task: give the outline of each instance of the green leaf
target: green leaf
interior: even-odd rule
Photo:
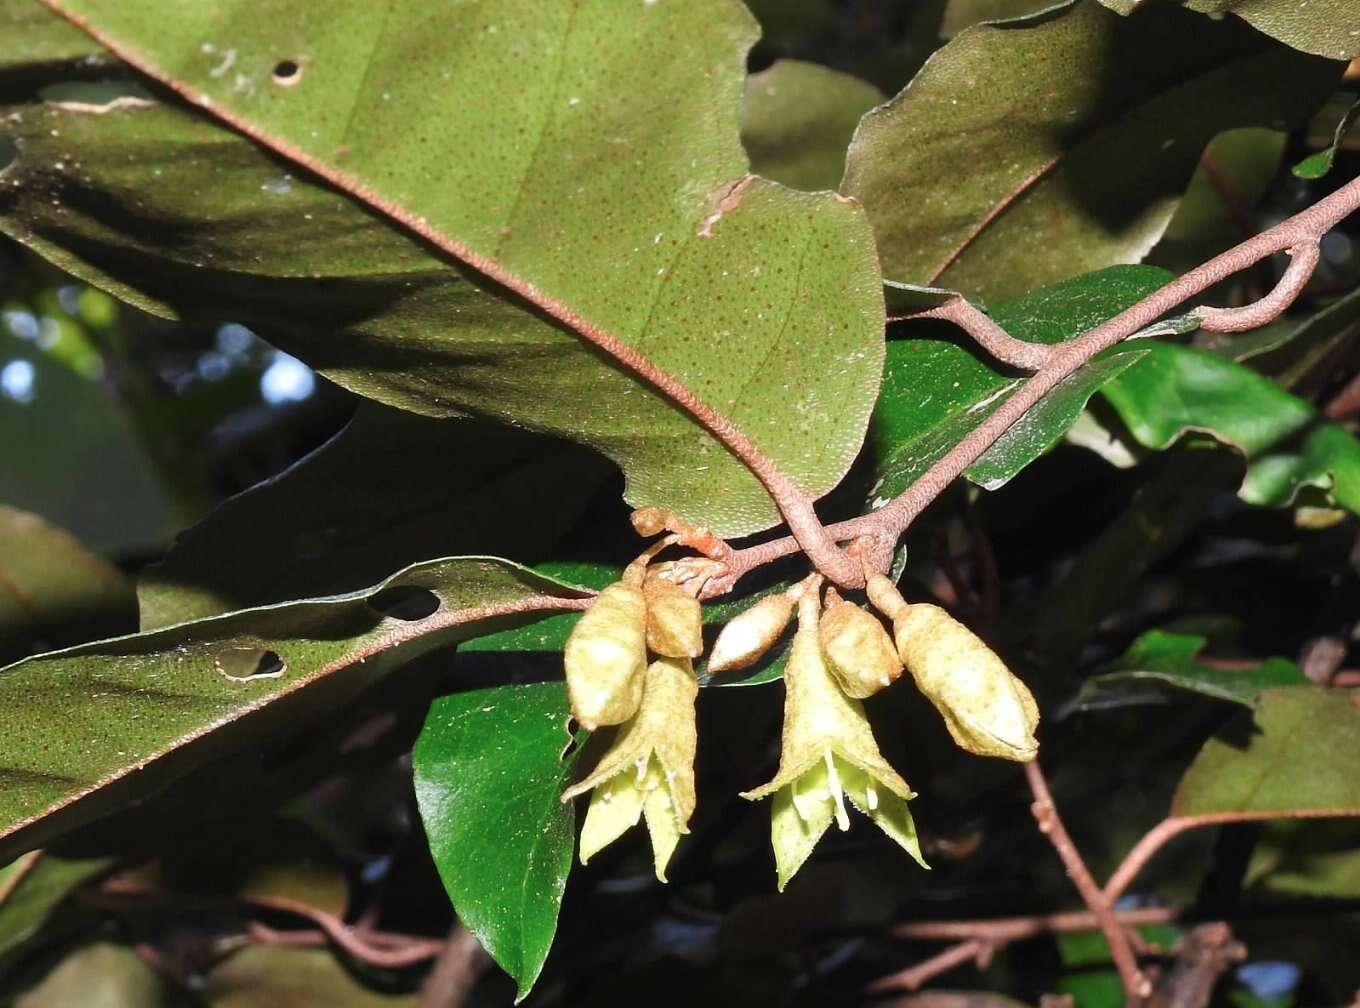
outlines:
[[[1292,171],[1295,176],[1305,179],[1314,180],[1324,177],[1332,168],[1337,152],[1350,129],[1360,115],[1360,99],[1349,106],[1336,125],[1331,143],[1324,148],[1309,155],[1293,166]]]
[[[559,434],[595,447],[624,468],[631,503],[661,505],[727,536],[757,531],[779,520],[768,494],[745,466],[657,388],[673,377],[730,422],[812,496],[821,496],[841,479],[860,446],[882,369],[883,295],[872,236],[860,207],[831,194],[807,195],[749,176],[737,130],[745,54],[755,34],[750,16],[731,0],[621,5],[611,0],[548,7],[525,0],[458,5],[422,0],[373,19],[368,2],[275,5],[265,20],[248,0],[180,10],[170,21],[154,0],[116,5],[74,1],[53,5],[89,26],[121,55],[198,103],[200,113],[142,100],[107,107],[102,115],[31,103],[9,107],[5,130],[21,148],[0,198],[4,230],[76,274],[161,315],[240,320],[358,393],[432,415],[471,413]],[[77,65],[32,67],[15,46],[15,71],[63,79],[81,71]],[[285,160],[201,119],[202,109],[240,127]],[[279,66],[297,68],[296,78],[274,79]]]
[[[34,935],[53,909],[76,887],[109,865],[106,859],[64,859],[36,850],[0,869],[0,959]]]
[[[82,947],[65,958],[37,985],[25,993],[20,1002],[26,1008],[66,1008],[75,1004],[87,1008],[170,1008],[174,1003],[170,989],[157,973],[132,948],[102,942]]]
[[[305,1008],[416,1008],[420,1002],[419,995],[383,993],[360,984],[329,951],[322,949],[304,949],[281,946],[255,945],[241,949],[208,972],[202,987],[203,1003],[210,1008],[278,1008],[282,1006]]]
[[[1309,403],[1288,393],[1272,380],[1218,355],[1169,343],[1152,343],[1145,358],[1104,387],[1103,391],[1139,445],[1163,450],[1189,431],[1205,432],[1240,451],[1250,463],[1240,494],[1243,499],[1257,505],[1280,506],[1291,503],[1301,487],[1319,487],[1340,506],[1360,513],[1360,442],[1338,425],[1325,421]]]
[[[284,473],[227,501],[194,527],[181,534],[163,559],[142,573],[138,587],[143,629],[151,629],[253,606],[357,590],[377,582],[392,570],[430,558],[479,552],[531,563],[552,547],[606,479],[612,467],[591,452],[533,435],[472,420],[429,418],[367,403],[339,435]]]
[[[1284,820],[1267,823],[1255,845],[1246,878],[1246,886],[1275,895],[1315,897],[1327,899],[1360,899],[1360,822],[1349,819],[1326,822]]]
[[[1185,8],[1217,18],[1234,13],[1258,30],[1300,50],[1336,59],[1352,59],[1360,55],[1360,18],[1351,0],[1313,0],[1302,4],[1294,0],[1182,0]],[[1108,7],[1122,14],[1140,11],[1148,0],[1099,0]]]
[[[882,393],[871,423],[869,444],[874,457],[876,481],[870,490],[876,506],[895,496],[992,412],[1024,380],[987,358],[949,326],[912,322],[905,332],[930,332],[929,337],[890,340]],[[1015,338],[1051,345],[1070,339],[1113,316],[1165,284],[1172,275],[1152,267],[1114,267],[991,305],[991,316]],[[1053,445],[1076,419],[1091,395],[1146,354],[1146,340],[1114,348],[1063,383],[1022,423],[1014,426],[964,475],[982,485],[995,489]]]
[[[1295,663],[1284,658],[1272,657],[1259,664],[1228,669],[1201,664],[1195,660],[1207,641],[1201,636],[1152,630],[1141,635],[1122,656],[1113,663],[1110,670],[1092,678],[1083,685],[1078,704],[1084,709],[1103,706],[1109,699],[1136,691],[1139,685],[1151,681],[1250,707],[1263,689],[1309,685],[1309,681]]]
[[[1277,176],[1286,141],[1285,135],[1277,130],[1258,128],[1230,130],[1215,137],[1206,148],[1164,233],[1157,255],[1170,245],[1185,253],[1188,268],[1256,233],[1258,226],[1251,214]]]
[[[0,504],[0,661],[12,660],[34,650],[42,650],[121,632],[136,625],[136,601],[131,584],[119,570],[80,544],[74,537],[33,514]]]
[[[1208,141],[1224,130],[1260,125],[1275,128],[1305,120],[1337,81],[1337,64],[1274,45],[1241,23],[1215,23],[1176,9],[1152,8],[1125,20],[1092,2],[1063,5],[1024,20],[968,28],[935,54],[903,92],[865,117],[849,151],[843,192],[862,201],[873,223],[886,276],[895,280],[957,289],[970,296],[1003,297],[1102,267],[1140,259],[1159,239]]]
[[[754,172],[793,188],[810,191],[835,189],[843,176],[846,150],[862,115],[884,99],[876,87],[854,77],[815,64],[792,60],[781,60],[747,79],[742,107],[741,136]]]
[[[459,919],[518,985],[518,1001],[528,994],[540,972],[552,942],[574,845],[574,811],[559,798],[575,767],[576,757],[562,758],[571,739],[565,728],[569,717],[564,690],[558,682],[477,690],[439,698],[432,706],[413,752],[416,796],[434,860]]]
[[[1264,691],[1253,712],[1243,712],[1206,743],[1181,780],[1172,803],[1173,816],[1193,816],[1225,813],[1254,818],[1360,815],[1360,776],[1353,773],[1360,759],[1360,707],[1351,691],[1310,686]]]
[[[0,856],[45,843],[45,839],[161,787],[209,759],[248,745],[256,732],[275,735],[307,725],[354,696],[401,663],[479,631],[529,620],[578,592],[495,557],[461,557],[415,565],[362,592],[251,609],[37,656],[0,671],[0,805]],[[426,604],[413,613],[411,602]]]

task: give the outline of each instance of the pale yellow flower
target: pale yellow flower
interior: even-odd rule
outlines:
[[[644,817],[651,840],[657,879],[665,881],[665,870],[681,835],[688,832],[688,823],[696,804],[694,766],[697,743],[695,708],[698,688],[689,659],[659,658],[646,668],[641,703],[635,716],[621,727],[618,736],[592,773],[562,794],[563,802],[594,788],[582,829],[579,854],[582,865]]]
[[[784,676],[786,695],[780,766],[774,780],[742,796],[754,801],[773,794],[771,835],[780,891],[804,862],[834,819],[841,830],[849,829],[846,798],[925,867],[908,801],[916,795],[880,754],[861,703],[845,695],[830,672],[821,649],[817,625],[819,606],[815,591],[808,590],[799,599],[799,623]]]

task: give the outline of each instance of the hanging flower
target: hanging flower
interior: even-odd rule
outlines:
[[[819,642],[817,590],[805,590],[798,601],[799,623],[784,676],[786,695],[780,767],[773,781],[742,796],[754,800],[773,795],[771,834],[780,891],[800,867],[834,819],[843,831],[850,827],[845,798],[924,866],[913,821],[907,803],[915,794],[880,754],[861,703],[845,695],[828,668]]]
[[[563,802],[594,788],[580,837],[580,858],[582,865],[644,817],[650,835],[657,878],[665,882],[665,870],[681,834],[688,833],[688,822],[696,805],[694,763],[697,744],[695,709],[698,688],[689,659],[659,658],[646,668],[640,709],[623,727],[593,773],[563,793]]]

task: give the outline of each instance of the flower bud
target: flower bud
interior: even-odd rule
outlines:
[[[603,589],[570,633],[564,649],[567,693],[572,714],[590,731],[598,726],[622,723],[636,713],[642,698],[643,674],[646,664],[646,610],[644,594],[640,587],[619,581]]]
[[[659,534],[667,529],[671,516],[668,512],[661,508],[653,506],[649,506],[634,510],[630,517],[631,524],[639,536],[646,537],[651,537]]]
[[[1029,690],[982,640],[937,605],[905,603],[888,580],[880,577],[868,585],[871,601],[892,618],[895,638],[900,657],[921,690],[938,708],[955,743],[971,753],[1027,762],[1035,758],[1038,747],[1034,734],[1039,718],[1037,706]]]
[[[768,784],[742,795],[750,801],[773,795],[771,836],[781,892],[834,819],[843,831],[849,826],[845,797],[924,866],[914,825],[907,803],[914,795],[906,783],[881,756],[860,702],[844,694],[826,665],[819,640],[817,591],[809,589],[799,598],[799,623],[784,676],[786,694],[780,763],[777,775]]]
[[[792,617],[795,601],[787,592],[763,598],[728,622],[719,634],[709,658],[707,669],[710,675],[746,668],[760,659],[781,635]]]
[[[827,606],[821,617],[819,629],[821,645],[831,671],[846,694],[853,698],[862,699],[874,694],[900,677],[903,667],[893,642],[878,619],[860,607],[841,598],[832,588],[827,591]]]
[[[651,840],[657,878],[664,882],[666,867],[681,834],[688,833],[688,822],[696,805],[694,765],[697,743],[695,709],[698,687],[688,659],[659,658],[646,668],[642,702],[636,715],[625,724],[593,773],[563,793],[563,803],[594,788],[581,833],[579,854],[582,865],[644,817]]]
[[[703,652],[702,626],[702,608],[697,600],[674,582],[658,577],[649,576],[644,583],[643,589],[646,605],[646,645],[657,654],[675,658],[696,658]]]

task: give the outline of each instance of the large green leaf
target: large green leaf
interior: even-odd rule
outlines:
[[[870,492],[876,506],[895,496],[990,414],[1024,380],[964,342],[949,326],[913,322],[904,332],[930,335],[890,341],[882,392],[871,422],[869,441],[876,478]],[[1169,273],[1152,267],[1114,267],[991,305],[992,317],[1018,339],[1049,345],[1073,338],[1133,304],[1172,279]],[[996,488],[1054,444],[1074,421],[1092,394],[1146,354],[1146,341],[1116,347],[1057,387],[1023,422],[1014,426],[964,474],[983,486]]]
[[[1181,816],[1229,813],[1258,817],[1309,815],[1360,816],[1360,776],[1353,771],[1360,759],[1360,708],[1352,691],[1311,686],[1264,691],[1253,713],[1245,711],[1207,742],[1181,780],[1172,804],[1172,815]]]
[[[608,0],[549,6],[522,0],[452,6],[432,0],[402,5],[375,19],[369,3],[274,5],[265,19],[249,1],[178,9],[173,20],[152,0],[110,5],[75,0],[58,5],[130,61],[279,152],[281,160],[175,104],[121,103],[98,115],[53,105],[13,105],[5,129],[21,147],[0,200],[5,230],[77,274],[160,314],[242,320],[359,393],[436,416],[471,411],[571,437],[602,450],[624,468],[633,504],[661,504],[730,536],[776,523],[773,504],[747,468],[653,386],[672,376],[729,421],[805,490],[819,496],[837,483],[859,448],[882,371],[882,295],[872,236],[859,206],[829,194],[807,196],[750,176],[737,132],[744,59],[755,26],[736,0],[624,5]],[[42,68],[53,81],[88,75],[74,63]],[[35,74],[19,46],[7,59],[14,75]],[[5,0],[0,29],[6,33],[18,0]]]
[[[471,420],[435,419],[369,404],[331,441],[281,475],[226,502],[196,526],[181,534],[163,560],[142,573],[138,586],[142,629],[150,629],[248,607],[356,590],[375,583],[392,570],[433,557],[479,552],[531,563],[551,548],[607,477],[611,467],[591,452],[552,440]]]
[[[162,786],[208,759],[247,745],[252,733],[297,729],[353,696],[399,664],[437,647],[563,606],[561,600],[579,593],[518,566],[495,558],[462,557],[413,566],[362,592],[252,609],[33,657],[0,671],[0,819],[0,856],[42,844],[46,838]]]
[[[551,945],[575,843],[573,805],[559,801],[577,757],[562,758],[571,740],[566,728],[569,717],[564,690],[559,682],[491,688],[442,697],[434,702],[413,752],[416,796],[435,863],[460,920],[517,983],[521,1000],[535,983]]]
[[[1360,55],[1360,14],[1352,0],[1254,0],[1182,0],[1185,7],[1217,18],[1233,13],[1260,31],[1300,50],[1337,59],[1352,59]],[[1145,5],[1148,0],[1100,0],[1107,6],[1123,14],[1129,14]]]
[[[969,28],[936,53],[902,93],[864,118],[849,153],[843,192],[862,200],[874,225],[886,276],[896,280],[953,287],[971,295],[1005,296],[1108,265],[1139,260],[1158,240],[1207,143],[1222,130],[1258,125],[1276,128],[1301,121],[1324,99],[1337,79],[1337,64],[1277,46],[1240,23],[1215,23],[1182,10],[1154,8],[1125,19],[1088,0],[1015,21]]]
[[[1323,419],[1309,403],[1290,394],[1268,378],[1219,355],[1170,343],[1150,343],[1148,356],[1102,389],[1136,441],[1148,448],[1163,449],[1189,431],[1203,431],[1241,451],[1250,463],[1239,495],[1250,503],[1276,506],[1291,503],[1302,486],[1323,488],[1338,505],[1360,513],[1360,442],[1342,428]]]
[[[45,649],[118,633],[135,626],[135,598],[131,584],[117,568],[81,545],[73,536],[28,512],[0,505],[0,661],[12,660],[35,649]]]
[[[871,84],[816,64],[783,59],[747,79],[742,110],[742,139],[755,172],[791,187],[809,191],[835,189],[843,175],[846,150],[862,115],[883,100],[883,95]]]
[[[1109,670],[1088,680],[1083,686],[1079,702],[1083,708],[1098,707],[1136,691],[1149,682],[1160,683],[1206,696],[1250,706],[1263,689],[1308,685],[1309,681],[1295,663],[1284,658],[1272,657],[1259,664],[1228,668],[1206,665],[1196,660],[1207,640],[1202,636],[1151,630],[1140,636]]]

